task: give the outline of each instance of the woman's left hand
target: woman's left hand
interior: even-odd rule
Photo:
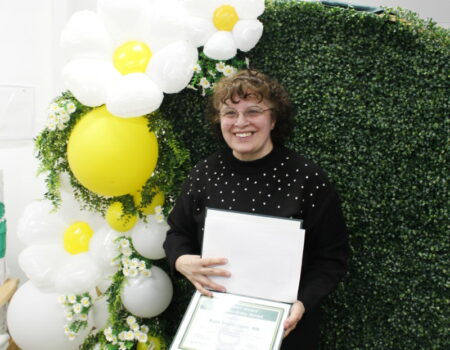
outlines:
[[[293,304],[291,308],[290,313],[288,317],[285,321],[284,324],[284,337],[286,337],[297,325],[297,324],[301,319],[305,311],[305,308],[302,302],[297,300]]]

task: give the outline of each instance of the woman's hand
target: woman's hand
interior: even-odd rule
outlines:
[[[212,297],[212,293],[206,289],[207,287],[214,290],[225,292],[225,288],[224,287],[213,282],[207,277],[212,276],[217,276],[230,277],[231,275],[228,271],[219,268],[215,268],[216,265],[223,265],[227,263],[227,258],[202,258],[197,255],[183,255],[178,257],[175,263],[176,270],[185,276],[195,287],[201,294]]]
[[[284,323],[284,337],[286,337],[297,325],[297,324],[301,319],[305,311],[305,308],[302,302],[297,300],[293,304],[290,311],[290,314]]]

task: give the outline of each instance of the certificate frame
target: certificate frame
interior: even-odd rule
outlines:
[[[283,325],[290,311],[291,304],[263,299],[232,294],[212,291],[213,297],[206,296],[196,291],[192,298],[178,330],[171,345],[170,350],[276,350],[280,348],[283,337],[284,329]]]

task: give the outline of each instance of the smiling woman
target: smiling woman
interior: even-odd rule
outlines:
[[[210,295],[209,289],[224,291],[224,287],[209,280],[210,275],[229,277],[234,271],[226,271],[227,257],[205,259],[200,256],[206,207],[281,217],[301,219],[306,230],[302,269],[298,299],[292,306],[290,315],[284,324],[285,336],[281,349],[317,349],[319,336],[320,302],[335,288],[347,269],[348,247],[347,234],[338,196],[323,172],[317,165],[283,145],[291,125],[291,109],[288,95],[282,86],[272,79],[257,71],[245,70],[223,79],[216,85],[210,103],[209,118],[218,134],[226,143],[226,148],[197,163],[186,180],[181,194],[168,218],[169,229],[164,247],[172,269],[182,274],[203,294]],[[275,256],[270,259],[282,258]]]

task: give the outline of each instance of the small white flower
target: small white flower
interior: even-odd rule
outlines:
[[[123,266],[126,267],[128,267],[130,263],[130,259],[127,257],[122,257],[121,261]]]
[[[47,128],[52,131],[56,130],[57,125],[58,124],[52,121],[49,121],[47,124]]]
[[[202,71],[200,70],[202,70],[200,65],[197,63],[198,64],[194,65],[193,69],[194,73],[198,73]]]
[[[123,255],[128,257],[132,255],[132,249],[128,247],[126,248],[122,248],[121,252],[122,252]]]
[[[162,223],[164,220],[164,216],[161,214],[156,214],[155,217],[155,221],[156,219],[157,223]]]
[[[215,67],[216,67],[216,70],[223,73],[223,72],[225,68],[225,66],[224,62],[220,61],[222,62],[218,62]]]
[[[121,343],[123,342],[119,343],[119,350],[127,350],[127,348],[125,344],[126,343]]]
[[[202,77],[199,83],[200,86],[205,89],[210,87],[210,83],[207,78],[203,77]]]
[[[87,321],[88,319],[88,315],[86,314],[79,314],[78,316],[79,320],[83,321]]]
[[[70,341],[73,341],[76,337],[76,333],[75,333],[71,331],[71,333],[70,331],[67,335]]]
[[[124,267],[122,270],[123,275],[127,277],[129,276],[129,269],[128,267]]]
[[[90,305],[90,299],[87,297],[83,297],[81,300],[81,302],[82,306],[87,307],[91,306]]]
[[[139,331],[139,327],[140,328],[138,324],[136,323],[130,325],[131,330],[135,331],[133,332]]]
[[[73,319],[73,313],[71,312],[66,312],[66,320],[68,321],[72,321]]]
[[[67,335],[70,331],[70,329],[68,325],[64,325],[64,333]]]
[[[123,248],[126,248],[130,246],[130,244],[129,240],[125,239],[121,239],[119,243],[121,244],[119,245]]]
[[[68,302],[72,304],[76,303],[77,301],[76,295],[70,294],[72,295],[68,295],[67,298]]]
[[[155,207],[154,210],[155,214],[161,214],[162,212],[162,207],[163,206],[159,205]]]
[[[142,332],[138,332],[137,336],[135,333],[135,336],[138,341],[138,342],[145,343],[147,342],[148,338],[147,334]]]
[[[224,70],[223,73],[225,76],[229,76],[235,73],[236,71],[236,69],[234,67],[227,65]]]
[[[132,331],[127,331],[125,336],[126,340],[134,340],[134,332]]]
[[[82,309],[82,305],[80,304],[75,304],[74,306],[73,304],[73,309],[74,313],[78,314],[81,313]]]
[[[135,258],[131,259],[130,265],[129,263],[130,268],[138,268],[140,260],[139,262],[139,259]]]
[[[107,328],[103,331],[103,332],[106,338],[107,335],[108,336],[112,335],[112,329],[113,328],[109,327]]]
[[[141,331],[141,332],[146,333],[150,332],[149,331],[149,327],[147,325],[143,325],[140,327]]]
[[[139,271],[143,271],[146,267],[146,265],[145,260],[144,262],[143,260],[139,262],[138,269]]]
[[[133,316],[128,316],[126,319],[127,324],[130,326],[134,324],[136,324],[136,322],[137,322],[135,317]]]
[[[138,274],[138,270],[135,268],[129,268],[128,271],[128,276],[131,277],[136,277]]]
[[[65,295],[61,295],[59,296],[58,297],[58,303],[63,304],[66,302],[66,297]]]
[[[107,341],[108,341],[114,344],[117,340],[117,338],[113,335],[106,335],[105,337]]]
[[[70,114],[74,113],[76,111],[76,107],[74,103],[72,102],[68,102],[65,106],[67,112]]]
[[[49,109],[51,111],[55,111],[57,110],[59,106],[55,103],[51,103],[53,104],[50,104]]]
[[[151,271],[148,269],[143,269],[145,270],[141,271],[141,275],[145,277],[151,277]]]
[[[62,130],[65,129],[66,125],[64,123],[58,122],[57,124],[57,128],[58,130]]]
[[[121,331],[123,332],[120,332],[118,336],[119,340],[123,340],[122,341],[126,340],[126,334],[127,332],[125,331]]]

